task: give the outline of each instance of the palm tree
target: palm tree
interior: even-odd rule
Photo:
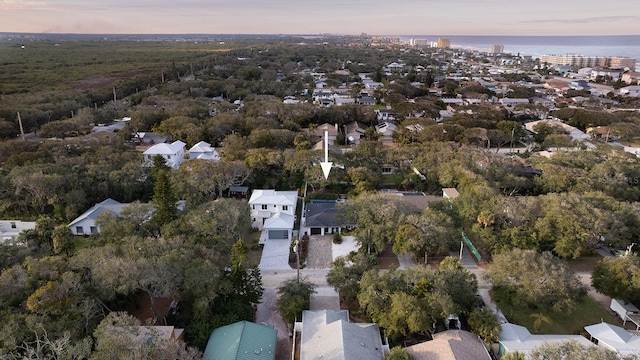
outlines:
[[[542,313],[534,313],[529,316],[533,319],[534,319],[533,324],[533,331],[537,333],[539,330],[540,326],[544,323],[548,325],[550,325],[552,322],[551,318]]]

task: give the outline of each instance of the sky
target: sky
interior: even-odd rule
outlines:
[[[455,35],[640,35],[640,0],[613,0],[608,2],[591,0],[325,0],[318,1],[302,0],[43,0],[0,0],[0,32],[135,34],[315,34],[324,33],[354,35],[365,33],[372,35],[413,35],[432,34]]]

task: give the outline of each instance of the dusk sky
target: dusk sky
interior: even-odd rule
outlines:
[[[319,1],[297,0],[110,0],[0,0],[0,32],[74,33],[213,34],[314,34],[318,33],[400,35],[424,34],[473,35],[640,35],[640,0],[597,1],[593,0],[380,0],[329,0]]]

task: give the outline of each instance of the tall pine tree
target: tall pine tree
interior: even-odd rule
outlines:
[[[169,178],[167,171],[163,170],[159,170],[156,175],[154,190],[153,202],[155,206],[155,212],[153,216],[153,220],[154,224],[160,227],[177,218],[177,209],[176,200]]]

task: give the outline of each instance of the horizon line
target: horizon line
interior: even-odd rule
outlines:
[[[374,36],[386,36],[390,37],[407,36],[465,36],[488,37],[605,37],[628,36],[640,36],[640,33],[636,34],[607,34],[571,35],[566,34],[526,35],[508,35],[486,34],[371,34],[367,33],[355,34],[325,33],[199,33],[195,32],[183,33],[98,33],[54,32],[34,32],[12,31],[0,31],[0,34],[22,34],[45,35],[92,35],[131,36],[135,35],[140,36],[165,36],[170,35],[174,36],[181,35],[207,35],[211,36],[218,35],[225,35],[262,36],[266,35],[277,36],[337,36],[360,37],[364,35],[369,37]]]

